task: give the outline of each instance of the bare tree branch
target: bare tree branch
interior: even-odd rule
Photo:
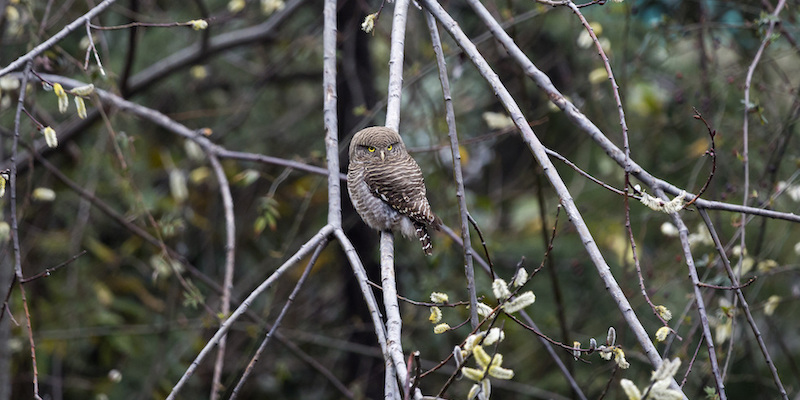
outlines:
[[[394,267],[394,253],[393,236],[392,232],[382,231],[380,245],[380,259],[382,282],[386,315],[387,350],[393,362],[393,368],[386,371],[384,396],[388,398],[401,399],[405,388],[398,390],[398,384],[403,384],[407,381],[405,359],[402,349],[401,334],[402,326],[396,294],[396,283]],[[406,19],[410,0],[397,0],[394,5],[389,61],[389,81],[387,95],[387,103],[386,126],[398,132],[400,123],[400,110],[402,94],[404,47],[406,27]]]
[[[21,67],[27,62],[32,60],[39,55],[60,41],[70,33],[87,23],[95,16],[102,12],[117,0],[105,0],[91,9],[85,14],[69,24],[56,34],[27,53],[8,65],[4,68],[0,70],[0,77],[1,77]]]
[[[698,285],[700,282],[694,262],[688,239],[688,229],[678,213],[671,214],[674,223],[678,229],[685,262],[688,267],[694,293],[694,299],[703,331],[703,335],[708,349],[709,359],[717,390],[717,394],[721,400],[725,400],[727,396],[725,392],[725,388],[715,351],[715,348],[709,325],[707,313],[702,293],[701,287]],[[663,198],[667,197],[661,189],[656,189],[654,193]]]
[[[220,192],[223,202],[226,232],[225,258],[224,273],[222,289],[221,308],[220,312],[223,321],[230,312],[231,292],[233,285],[233,280],[236,242],[235,241],[235,231],[234,208],[233,201],[228,181],[224,171],[217,157],[213,154],[208,154],[209,160],[217,178]],[[226,336],[222,336],[219,342],[217,356],[214,367],[214,371],[212,381],[212,392],[211,397],[216,398],[221,387],[222,372],[225,354],[226,344]]]
[[[272,336],[275,334],[303,284],[314,266],[322,250],[327,246],[329,239],[326,237],[318,244],[306,267],[280,312],[273,325],[249,362],[242,376],[234,388],[228,400],[235,400],[239,392],[250,375]]]
[[[336,54],[337,33],[336,10],[337,0],[326,0],[324,9],[323,56],[323,91],[324,103],[323,115],[326,134],[325,138],[328,181],[328,223],[336,228],[341,228],[341,192],[339,176],[338,127],[337,109],[336,66],[337,59]]]
[[[16,191],[17,177],[17,173],[16,162],[20,132],[20,117],[24,107],[26,87],[28,80],[29,73],[32,67],[32,61],[27,61],[23,74],[20,93],[18,99],[14,121],[14,133],[10,158],[12,166],[9,176],[10,194],[11,230],[11,234],[13,246],[14,266],[15,275],[20,289],[21,297],[26,319],[26,325],[30,347],[33,376],[33,394],[35,399],[42,400],[39,394],[38,373],[35,346],[32,329],[32,324],[24,285],[22,283],[24,278],[21,261],[19,235],[19,229],[17,212],[17,195]]]
[[[461,242],[467,244],[471,243],[470,237],[468,212],[465,195],[465,190],[461,165],[461,156],[455,120],[455,116],[446,64],[439,34],[435,19],[429,12],[424,12],[439,70],[439,78],[444,99],[452,159],[452,165],[456,187],[456,196],[458,201],[461,225]],[[464,264],[470,307],[470,323],[473,330],[478,326],[477,301],[471,245],[462,246],[463,250]]]
[[[281,276],[310,253],[326,238],[333,233],[334,229],[331,225],[326,225],[303,245],[297,251],[263,282],[248,295],[239,307],[236,308],[231,315],[227,318],[190,365],[180,379],[173,387],[167,398],[169,400],[174,400],[179,392],[194,373],[200,363],[213,349],[226,334],[234,323],[250,306],[255,299],[267,289]]]

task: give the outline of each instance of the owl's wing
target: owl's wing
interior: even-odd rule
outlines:
[[[409,156],[405,162],[388,165],[368,166],[365,175],[365,179],[371,193],[385,202],[400,213],[409,217],[414,221],[426,224],[434,224],[438,219],[434,214],[426,197],[426,190],[422,172],[418,164]]]

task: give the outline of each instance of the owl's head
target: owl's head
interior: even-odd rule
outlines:
[[[386,127],[368,127],[356,133],[351,142],[349,150],[349,155],[351,160],[365,160],[376,159],[381,161],[389,159],[405,154],[405,147],[401,137],[396,131]]]

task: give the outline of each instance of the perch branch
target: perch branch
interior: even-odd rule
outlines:
[[[406,368],[401,341],[401,330],[402,326],[396,294],[396,283],[394,267],[394,256],[393,233],[384,231],[381,235],[380,244],[380,260],[384,302],[384,306],[386,310],[386,319],[387,349],[393,363],[392,368],[387,368],[385,378],[385,388],[384,397],[389,398],[400,399],[405,388],[398,390],[398,385],[406,382]],[[389,61],[389,79],[387,95],[386,127],[399,132],[401,99],[402,95],[404,46],[409,0],[397,0],[395,4],[392,25]]]

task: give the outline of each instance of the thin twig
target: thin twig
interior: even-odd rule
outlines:
[[[75,255],[71,257],[67,260],[53,267],[47,268],[43,271],[35,275],[21,280],[20,283],[24,284],[41,278],[50,276],[54,272],[70,264],[88,252],[86,250],[82,250],[82,251]],[[2,317],[0,315],[0,320]]]
[[[616,188],[596,178],[590,174],[584,171],[565,157],[554,151],[550,149],[546,149],[547,154],[554,157],[568,166],[582,176],[586,178],[608,190],[616,194],[621,195],[626,195],[625,191]]]
[[[398,294],[397,297],[398,299],[407,303],[415,306],[428,307],[434,307],[432,306],[441,307],[454,307],[465,306],[470,305],[469,301],[462,301],[450,303],[444,303],[423,302],[412,300],[406,297],[402,296]],[[382,291],[383,287],[371,281],[367,281],[368,284]]]
[[[590,36],[600,56],[611,84],[612,92],[617,106],[619,122],[622,130],[624,158],[624,183],[623,192],[627,193],[630,186],[631,158],[627,125],[623,107],[619,92],[619,88],[614,75],[608,58],[593,29],[573,1],[567,1],[567,6],[577,15],[585,29]],[[637,273],[638,280],[641,293],[646,302],[650,307],[652,312],[661,322],[663,326],[668,326],[667,322],[660,314],[657,310],[647,291],[639,258],[631,222],[629,196],[623,198],[625,227],[627,234],[635,269]]]
[[[603,390],[599,396],[598,395],[598,400],[600,400],[604,399],[611,385],[615,380],[615,377],[619,369],[619,365],[615,364],[612,370],[612,374],[610,375],[608,380]]]
[[[560,288],[552,262],[551,254],[556,236],[560,213],[562,206],[558,204],[551,233],[548,238],[547,234],[543,229],[543,238],[545,242],[545,251],[539,266],[529,274],[529,281],[548,263],[551,267],[548,271],[554,291],[554,295],[557,306],[556,311],[562,333],[562,342],[568,341],[568,333],[566,319],[563,309],[563,304],[560,293]],[[570,364],[565,363],[563,359],[559,357],[552,345],[546,339],[538,338],[550,356],[554,361],[568,382],[573,392],[574,396],[582,400],[586,400],[586,396],[578,384],[573,375],[573,369]],[[521,310],[520,315],[527,325],[538,331],[538,327],[530,316],[525,310]],[[520,269],[524,261],[524,256],[518,265]],[[543,222],[545,220],[543,211],[541,217]]]
[[[23,74],[20,93],[18,99],[14,121],[14,133],[12,145],[12,150],[10,158],[12,166],[9,174],[10,198],[11,228],[11,233],[14,257],[14,268],[16,280],[19,284],[22,303],[26,319],[26,325],[30,347],[33,375],[33,395],[36,400],[42,400],[39,395],[38,372],[35,345],[32,329],[32,324],[24,285],[21,284],[24,278],[21,260],[21,251],[19,241],[19,231],[17,213],[17,198],[16,193],[17,179],[16,156],[17,158],[20,130],[20,118],[24,105],[29,72],[32,68],[32,61],[27,61]],[[0,73],[0,77],[4,74]]]
[[[751,107],[750,100],[750,90],[753,76],[755,69],[759,62],[767,45],[773,40],[772,35],[775,26],[778,21],[778,17],[785,4],[785,0],[779,0],[778,3],[769,20],[768,25],[761,43],[748,68],[744,84],[744,95],[743,102],[744,106],[743,115],[742,138],[743,142],[742,160],[744,177],[743,190],[743,198],[742,205],[747,206],[750,195],[749,190],[750,179],[749,174],[749,114],[755,110]],[[740,246],[744,252],[745,247],[745,237],[746,215],[743,214],[740,229],[742,233],[740,236]]]
[[[587,398],[580,387],[570,370],[564,362],[558,355],[554,347],[549,343],[547,339],[539,337],[539,339],[545,349],[556,364],[566,379],[575,396],[576,397],[581,400],[586,400]],[[525,310],[521,310],[520,315],[527,325],[537,331],[539,331],[538,327],[529,315]]]
[[[137,27],[153,27],[164,28],[185,26],[189,26],[193,25],[192,21],[182,22],[159,23],[145,22],[141,22],[138,21],[114,26],[103,26],[91,24],[87,23],[87,25],[96,30],[120,30],[132,28]]]
[[[93,53],[100,72],[102,76],[106,76],[106,73],[103,67],[97,50],[93,39],[89,20],[86,20],[85,26],[86,26],[87,37],[89,41],[89,46],[87,47],[84,65],[83,67],[84,71],[88,71],[88,65],[89,61],[90,53]]]
[[[194,140],[204,147],[211,149],[212,153],[221,158],[227,158],[282,166],[321,175],[328,175],[328,169],[292,160],[252,153],[230,150],[224,148],[213,143],[206,138],[197,130],[191,129],[173,120],[164,114],[124,99],[104,90],[95,88],[95,92],[104,103],[113,105],[121,110],[130,112],[139,117],[150,121],[166,129],[187,139]],[[54,75],[41,74],[43,79],[53,82],[58,82],[71,87],[83,86],[86,83]],[[337,172],[337,177],[341,180],[346,180],[346,175]]]
[[[704,283],[702,282],[698,283],[698,286],[720,290],[736,290],[744,288],[756,281],[756,277],[751,277],[747,282],[741,285],[733,286],[721,286],[710,284]]]
[[[472,214],[466,213],[469,221],[475,230],[479,237],[488,265],[490,275],[492,280],[496,280],[496,275],[494,271],[493,264],[491,260],[486,241],[482,232],[477,222],[471,215]]]
[[[710,125],[700,113],[697,109],[693,107],[694,114],[694,118],[699,120],[705,124],[710,138],[710,149],[705,153],[711,157],[712,164],[711,170],[704,184],[692,200],[686,203],[685,207],[692,205],[707,189],[714,176],[716,169],[716,159],[715,142],[716,130],[713,130]]]
[[[510,318],[522,327],[531,332],[537,336],[549,342],[549,343],[562,348],[563,349],[570,352],[574,351],[575,349],[572,345],[568,345],[555,340],[549,337],[541,332],[537,329],[531,326],[520,320],[516,317],[510,314],[505,314]]]

